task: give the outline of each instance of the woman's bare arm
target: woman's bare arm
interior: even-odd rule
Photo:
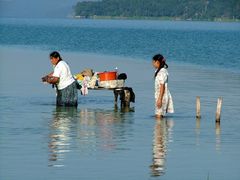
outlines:
[[[49,83],[50,84],[57,84],[59,82],[59,78],[58,77],[54,77],[53,74],[53,72],[50,73],[42,78],[42,81],[45,82]]]
[[[160,108],[162,107],[162,104],[163,96],[165,92],[165,84],[160,84],[160,92],[157,102],[157,107]]]

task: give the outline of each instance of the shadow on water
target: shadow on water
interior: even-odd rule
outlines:
[[[154,129],[153,140],[153,152],[152,165],[150,165],[151,171],[151,175],[155,177],[156,176],[160,176],[164,175],[166,170],[165,166],[167,153],[168,149],[168,143],[172,141],[172,135],[173,133],[172,129],[174,125],[174,121],[172,119],[168,117],[169,118],[164,118],[160,120],[156,120]]]
[[[50,123],[49,144],[49,166],[60,167],[65,166],[64,160],[68,153],[70,153],[73,151],[78,152],[79,156],[88,156],[94,153],[111,152],[111,151],[126,150],[127,148],[126,143],[131,136],[132,132],[131,125],[133,121],[134,108],[118,109],[116,106],[113,110],[99,109],[87,109],[89,108],[78,109],[74,107],[57,107],[53,111],[52,115],[52,119]]]

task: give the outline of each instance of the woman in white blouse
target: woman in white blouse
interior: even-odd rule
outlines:
[[[57,51],[55,51],[50,54],[50,60],[54,67],[54,71],[51,73],[42,78],[42,81],[51,84],[56,85],[57,91],[57,101],[56,99],[57,106],[77,106],[78,104],[77,84],[71,73],[70,69],[68,65],[65,61],[63,61],[60,55]]]

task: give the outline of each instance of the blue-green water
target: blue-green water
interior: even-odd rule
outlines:
[[[240,121],[239,114],[240,110],[239,37],[239,23],[178,22],[144,21],[71,20],[55,20],[43,19],[29,20],[1,19],[0,37],[0,179],[51,180],[81,179],[122,180],[138,180],[155,179],[170,180],[177,179],[196,180],[209,179],[214,180],[240,180],[240,141]],[[86,67],[91,67],[98,71],[117,67],[128,74],[127,85],[133,87],[136,95],[136,103],[129,109],[115,108],[113,104],[113,95],[111,91],[91,91],[87,97],[79,96],[79,108],[55,108],[55,92],[51,87],[41,84],[40,77],[52,69],[48,57],[49,52],[56,49],[60,50],[64,58],[70,65],[72,72],[76,73]],[[151,66],[151,56],[160,50],[166,55],[169,63],[169,86],[174,99],[175,113],[161,121],[156,121],[153,117],[154,108],[153,89],[153,70]],[[215,124],[216,101],[219,96],[223,96],[223,106],[221,124]],[[202,120],[195,120],[195,96],[201,96],[201,106]]]
[[[55,49],[61,50],[113,55],[130,57],[150,60],[153,55],[159,52],[163,54],[170,60],[176,62],[198,64],[207,67],[212,67],[232,69],[238,71],[240,68],[240,23],[197,22],[146,21],[131,21],[109,20],[71,20],[67,19],[52,20],[44,19],[40,20],[36,19],[32,20],[28,19],[21,20],[17,19],[1,19],[0,26],[0,45],[11,45],[28,46],[50,50]]]

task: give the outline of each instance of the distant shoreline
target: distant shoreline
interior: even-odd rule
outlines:
[[[188,19],[184,19],[180,17],[156,17],[138,16],[131,17],[119,16],[99,16],[93,15],[95,16],[74,16],[71,18],[76,19],[94,19],[111,20],[152,20],[169,21],[197,21],[214,22],[240,22],[240,19],[220,18],[216,18],[212,20],[210,19],[194,19],[190,18]]]

